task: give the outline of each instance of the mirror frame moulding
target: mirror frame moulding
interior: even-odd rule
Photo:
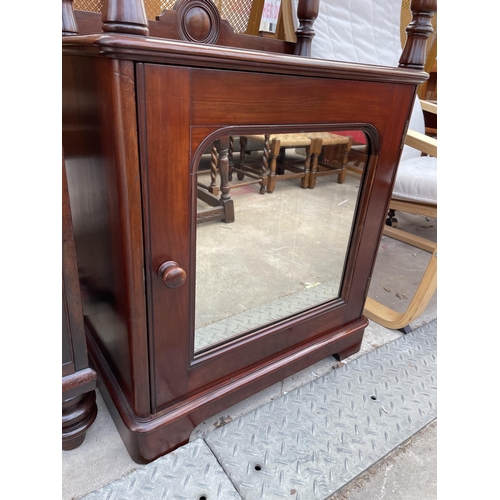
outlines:
[[[196,218],[191,221],[190,241],[190,248],[195,249],[191,254],[191,267],[195,272],[191,273],[189,286],[191,291],[189,310],[190,314],[189,327],[190,359],[189,368],[192,368],[242,342],[256,340],[275,330],[276,326],[280,323],[284,323],[283,328],[287,328],[285,323],[294,320],[301,315],[305,321],[312,315],[318,315],[332,310],[345,304],[344,296],[346,264],[345,259],[339,289],[339,295],[332,299],[278,320],[235,335],[225,340],[205,347],[197,351],[194,350],[195,341],[196,279],[196,248],[197,243]],[[190,174],[192,178],[196,178],[201,158],[207,148],[219,138],[228,136],[253,135],[324,132],[347,131],[361,131],[366,135],[368,148],[367,157],[374,156],[379,156],[380,146],[380,136],[376,127],[368,123],[352,123],[346,124],[341,123],[288,125],[284,126],[276,125],[263,125],[233,126],[220,128],[210,133],[198,146],[193,153],[190,165]],[[370,172],[366,169],[360,181],[359,191],[351,227],[355,225],[359,209],[359,200]],[[197,206],[196,185],[191,182],[191,208],[196,214]],[[353,234],[351,230],[346,252],[346,256],[352,243]]]

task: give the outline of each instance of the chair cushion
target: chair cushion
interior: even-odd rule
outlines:
[[[319,14],[314,23],[315,36],[312,41],[312,57],[323,59],[373,64],[385,66],[397,66],[402,50],[401,44],[400,27],[401,0],[386,0],[382,2],[375,2],[371,0],[321,0],[319,4]],[[295,28],[299,25],[296,18],[298,0],[292,0]]]
[[[437,158],[426,156],[408,159],[400,162],[398,169],[392,196],[394,199],[405,200],[430,204],[437,204]]]

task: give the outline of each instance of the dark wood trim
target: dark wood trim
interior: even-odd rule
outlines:
[[[360,348],[364,330],[369,323],[364,317],[350,325],[322,338],[288,351],[278,358],[271,359],[256,369],[245,372],[224,381],[204,392],[191,397],[147,419],[139,419],[130,409],[121,393],[120,386],[107,366],[91,336],[89,346],[92,359],[98,370],[106,378],[106,384],[99,385],[100,391],[105,400],[114,421],[131,457],[138,463],[148,463],[165,454],[165,450],[172,450],[188,442],[190,434],[199,423],[230,406],[236,401],[240,401],[334,353],[339,360],[356,353]]]
[[[96,388],[97,374],[92,368],[89,367],[71,374],[62,377],[62,385],[63,399],[68,399],[76,396],[84,392],[88,392]]]
[[[63,42],[63,54],[112,57],[147,62],[199,67],[248,71],[256,70],[266,73],[341,79],[390,83],[420,84],[428,78],[428,74],[419,70],[400,68],[392,68],[305,58],[283,54],[273,54],[256,51],[243,51],[230,47],[208,46],[197,46],[197,50],[193,52],[193,45],[185,42],[112,34],[98,34],[94,35],[64,37]]]

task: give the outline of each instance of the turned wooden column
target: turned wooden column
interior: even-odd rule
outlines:
[[[149,30],[147,16],[143,0],[104,0],[102,15],[102,28],[104,32],[115,32],[144,35],[149,35]]]
[[[219,139],[214,143],[217,154],[217,163],[218,169],[221,179],[220,189],[221,193],[221,198],[224,202],[231,199],[230,192],[230,187],[228,178],[229,170],[229,161],[228,157],[229,141],[229,137],[224,137]]]
[[[245,160],[246,152],[246,148],[248,140],[246,136],[241,136],[239,137],[240,147],[240,156],[239,160],[242,165]],[[244,175],[242,171],[237,171],[237,179],[241,181],[242,180],[244,179]]]
[[[229,173],[229,161],[228,157],[229,143],[229,137],[225,136],[215,141],[215,145],[217,152],[218,161],[217,165],[221,180],[220,186],[221,196],[220,194],[219,204],[225,207],[225,218],[222,220],[226,223],[234,222],[235,218],[233,201],[230,194]]]
[[[73,7],[73,0],[62,0],[62,35],[65,36],[78,35],[78,28],[74,14]]]
[[[272,193],[274,192],[276,185],[276,179],[277,161],[280,153],[281,145],[281,140],[278,138],[273,138],[270,147],[269,144],[269,136],[266,136],[264,150],[268,150],[269,162],[269,174],[267,188],[267,192]]]
[[[297,11],[297,15],[299,23],[299,27],[296,31],[297,41],[294,54],[300,56],[311,57],[311,48],[312,40],[315,34],[313,27],[314,22],[318,16],[319,10],[319,0],[299,0]]]
[[[234,138],[233,136],[229,136],[229,148],[228,152],[229,168],[228,180],[232,182],[232,175],[234,164],[234,155],[233,157],[234,149]]]
[[[211,182],[208,188],[208,191],[215,196],[219,196],[219,187],[217,184],[217,179],[218,157],[218,150],[214,142],[212,145],[211,151],[210,172]]]
[[[412,15],[412,20],[406,29],[407,36],[407,40],[399,62],[399,67],[410,68],[424,70],[426,55],[426,45],[428,37],[433,33],[433,29],[431,20],[437,9],[437,0],[412,0],[410,8]]]

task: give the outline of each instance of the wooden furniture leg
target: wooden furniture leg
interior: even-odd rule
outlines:
[[[316,161],[317,166],[312,172],[309,188],[314,188],[318,176],[332,175],[337,175],[337,182],[340,184],[344,183],[347,172],[347,165],[352,145],[352,137],[329,133],[317,134],[317,139],[321,139],[321,143],[317,144],[321,149],[317,152],[318,158]]]
[[[339,174],[337,180],[339,184],[343,184],[345,180],[347,173],[347,164],[349,160],[349,155],[352,145],[352,139],[350,136],[348,145],[345,149],[343,157],[341,166],[342,170]]]
[[[80,446],[84,442],[88,428],[92,425],[97,415],[96,396],[95,390],[92,389],[77,396],[71,397],[62,401],[62,449],[66,451],[72,450]],[[94,379],[95,381],[95,372],[93,372]]]
[[[280,154],[281,142],[279,138],[274,138],[271,142],[270,154],[269,156],[270,160],[269,167],[269,174],[267,190],[268,193],[273,193],[275,189],[276,185],[276,178],[277,160]]]
[[[210,167],[211,183],[208,187],[199,182],[197,188],[197,197],[214,208],[199,211],[197,214],[197,224],[219,220],[228,223],[234,222],[235,218],[234,209],[234,203],[230,195],[229,172],[229,161],[228,157],[229,141],[229,137],[224,137],[214,142],[211,153],[211,162]],[[216,175],[218,171],[221,179],[219,197],[219,189],[216,183]]]
[[[232,187],[244,186],[259,183],[260,185],[260,194],[265,194],[268,183],[269,165],[269,135],[266,135],[264,140],[263,155],[261,159],[257,162],[247,161],[246,156],[246,149],[248,142],[248,138],[245,136],[240,136],[240,156],[238,164],[233,160],[230,166],[230,175],[229,179],[231,180],[233,171],[237,172],[237,178],[239,182],[232,184]],[[247,176],[250,180],[244,181]]]
[[[311,165],[311,170],[309,179],[308,188],[312,189],[315,188],[318,171],[318,159],[322,149],[322,139],[318,138],[313,138],[311,145],[311,154],[312,158]]]

